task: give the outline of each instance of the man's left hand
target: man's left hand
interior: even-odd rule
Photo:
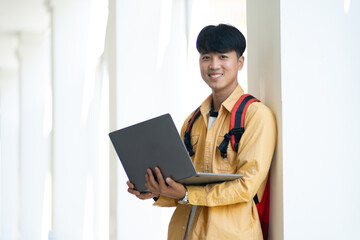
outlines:
[[[158,167],[155,167],[155,173],[157,178],[157,182],[155,179],[153,173],[151,169],[147,169],[146,180],[146,187],[154,194],[159,194],[172,198],[177,199],[181,199],[185,197],[185,193],[186,191],[185,187],[181,184],[176,182],[172,179],[168,177],[165,181],[160,170]]]

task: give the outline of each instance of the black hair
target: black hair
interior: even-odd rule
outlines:
[[[216,26],[214,25],[210,25],[203,28],[200,32],[197,39],[196,46],[199,53],[202,54],[213,52],[224,53],[229,52],[234,50],[236,53],[238,58],[241,57],[246,47],[246,42],[245,38],[241,32],[236,28],[230,25],[220,24]]]

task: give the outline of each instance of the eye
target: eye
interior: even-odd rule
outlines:
[[[226,55],[221,55],[220,58],[223,59],[227,59],[229,57]]]
[[[201,59],[204,60],[209,60],[211,58],[209,56],[205,55],[204,57],[203,55]]]

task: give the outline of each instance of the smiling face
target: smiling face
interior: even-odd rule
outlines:
[[[244,62],[244,57],[242,56],[238,58],[235,51],[229,51],[231,52],[223,53],[213,52],[200,54],[200,65],[201,75],[203,79],[212,90],[213,94],[219,94],[230,95],[237,85],[237,76],[238,72],[242,69]]]

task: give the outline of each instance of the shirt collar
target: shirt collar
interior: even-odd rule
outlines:
[[[222,107],[226,109],[229,113],[232,109],[240,97],[240,96],[244,94],[244,91],[239,84],[238,84],[234,91],[231,94],[222,104]],[[212,94],[210,94],[202,104],[200,110],[205,120],[206,118],[207,120],[207,115],[208,115],[211,108],[212,96]],[[219,113],[221,110],[220,108],[220,110]]]
[[[237,85],[237,86],[233,92],[231,94],[222,104],[222,106],[230,112],[231,112],[234,106],[238,100],[239,100],[240,96],[244,94],[244,90],[242,89],[240,85]]]

